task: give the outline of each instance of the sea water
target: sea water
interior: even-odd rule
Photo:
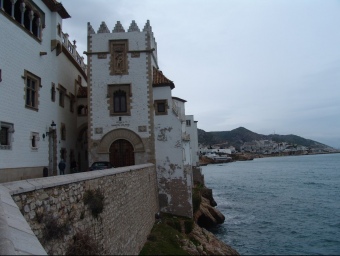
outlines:
[[[214,198],[217,203],[217,207],[226,217],[225,222],[217,227],[210,230],[219,238],[236,249],[242,255],[313,255],[317,254],[328,255],[340,255],[340,154],[326,154],[324,155],[310,155],[260,158],[249,161],[240,161],[217,165],[210,165],[202,167],[206,186],[212,189]]]

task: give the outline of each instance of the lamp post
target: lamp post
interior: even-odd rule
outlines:
[[[51,124],[48,132],[46,132],[46,135],[49,136],[49,143],[50,149],[49,159],[50,167],[49,165],[50,174],[49,176],[53,175],[53,172],[56,165],[55,162],[55,154],[54,145],[55,135],[56,125],[52,119],[52,123]]]

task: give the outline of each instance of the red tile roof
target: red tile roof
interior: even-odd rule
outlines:
[[[162,71],[158,70],[154,67],[153,68],[153,85],[154,87],[169,86],[172,88],[170,89],[174,89],[175,87],[174,83],[163,75]]]

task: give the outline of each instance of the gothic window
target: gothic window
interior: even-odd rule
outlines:
[[[45,19],[45,15],[43,11],[39,7],[34,4],[32,0],[24,0],[26,1],[20,0],[0,0],[0,12],[3,12],[10,20],[16,24],[30,35],[35,37],[37,39],[41,40],[41,31],[44,26]]]
[[[25,76],[24,74],[25,82],[25,106],[28,108],[35,109],[33,110],[38,110],[38,102],[40,83],[40,78],[29,72],[25,70]]]
[[[114,92],[114,112],[117,113],[125,113],[127,109],[126,92],[121,90],[119,90]]]
[[[127,40],[113,40],[115,41],[110,41],[110,51],[111,55],[110,72],[111,75],[119,75],[128,74],[128,64],[127,60],[128,42]]]
[[[131,100],[130,99],[131,95],[130,90],[130,85],[108,85],[108,100],[110,112],[110,115],[130,115],[130,104]]]
[[[155,101],[154,107],[155,105],[155,114],[158,115],[167,115],[167,108],[168,110],[167,100],[155,100],[154,103]]]

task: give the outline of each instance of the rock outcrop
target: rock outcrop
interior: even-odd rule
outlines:
[[[195,212],[194,217],[195,222],[201,227],[208,228],[210,228],[218,224],[222,224],[224,222],[225,218],[223,214],[217,209],[211,206],[209,200],[203,197],[202,196],[202,201],[198,210]]]
[[[191,255],[240,255],[237,251],[228,245],[224,243],[218,239],[210,232],[205,229],[200,227],[195,223],[193,229],[189,235],[190,239],[183,239],[180,241],[182,249],[183,249]],[[193,240],[200,245],[195,245],[192,241]]]
[[[217,209],[215,207],[217,204],[214,199],[212,194],[212,190],[204,186],[204,187],[200,189],[201,201],[201,202],[197,211],[195,212],[193,217],[195,222],[201,227],[206,228],[210,228],[218,224],[222,224],[224,222],[225,218],[223,214]]]

